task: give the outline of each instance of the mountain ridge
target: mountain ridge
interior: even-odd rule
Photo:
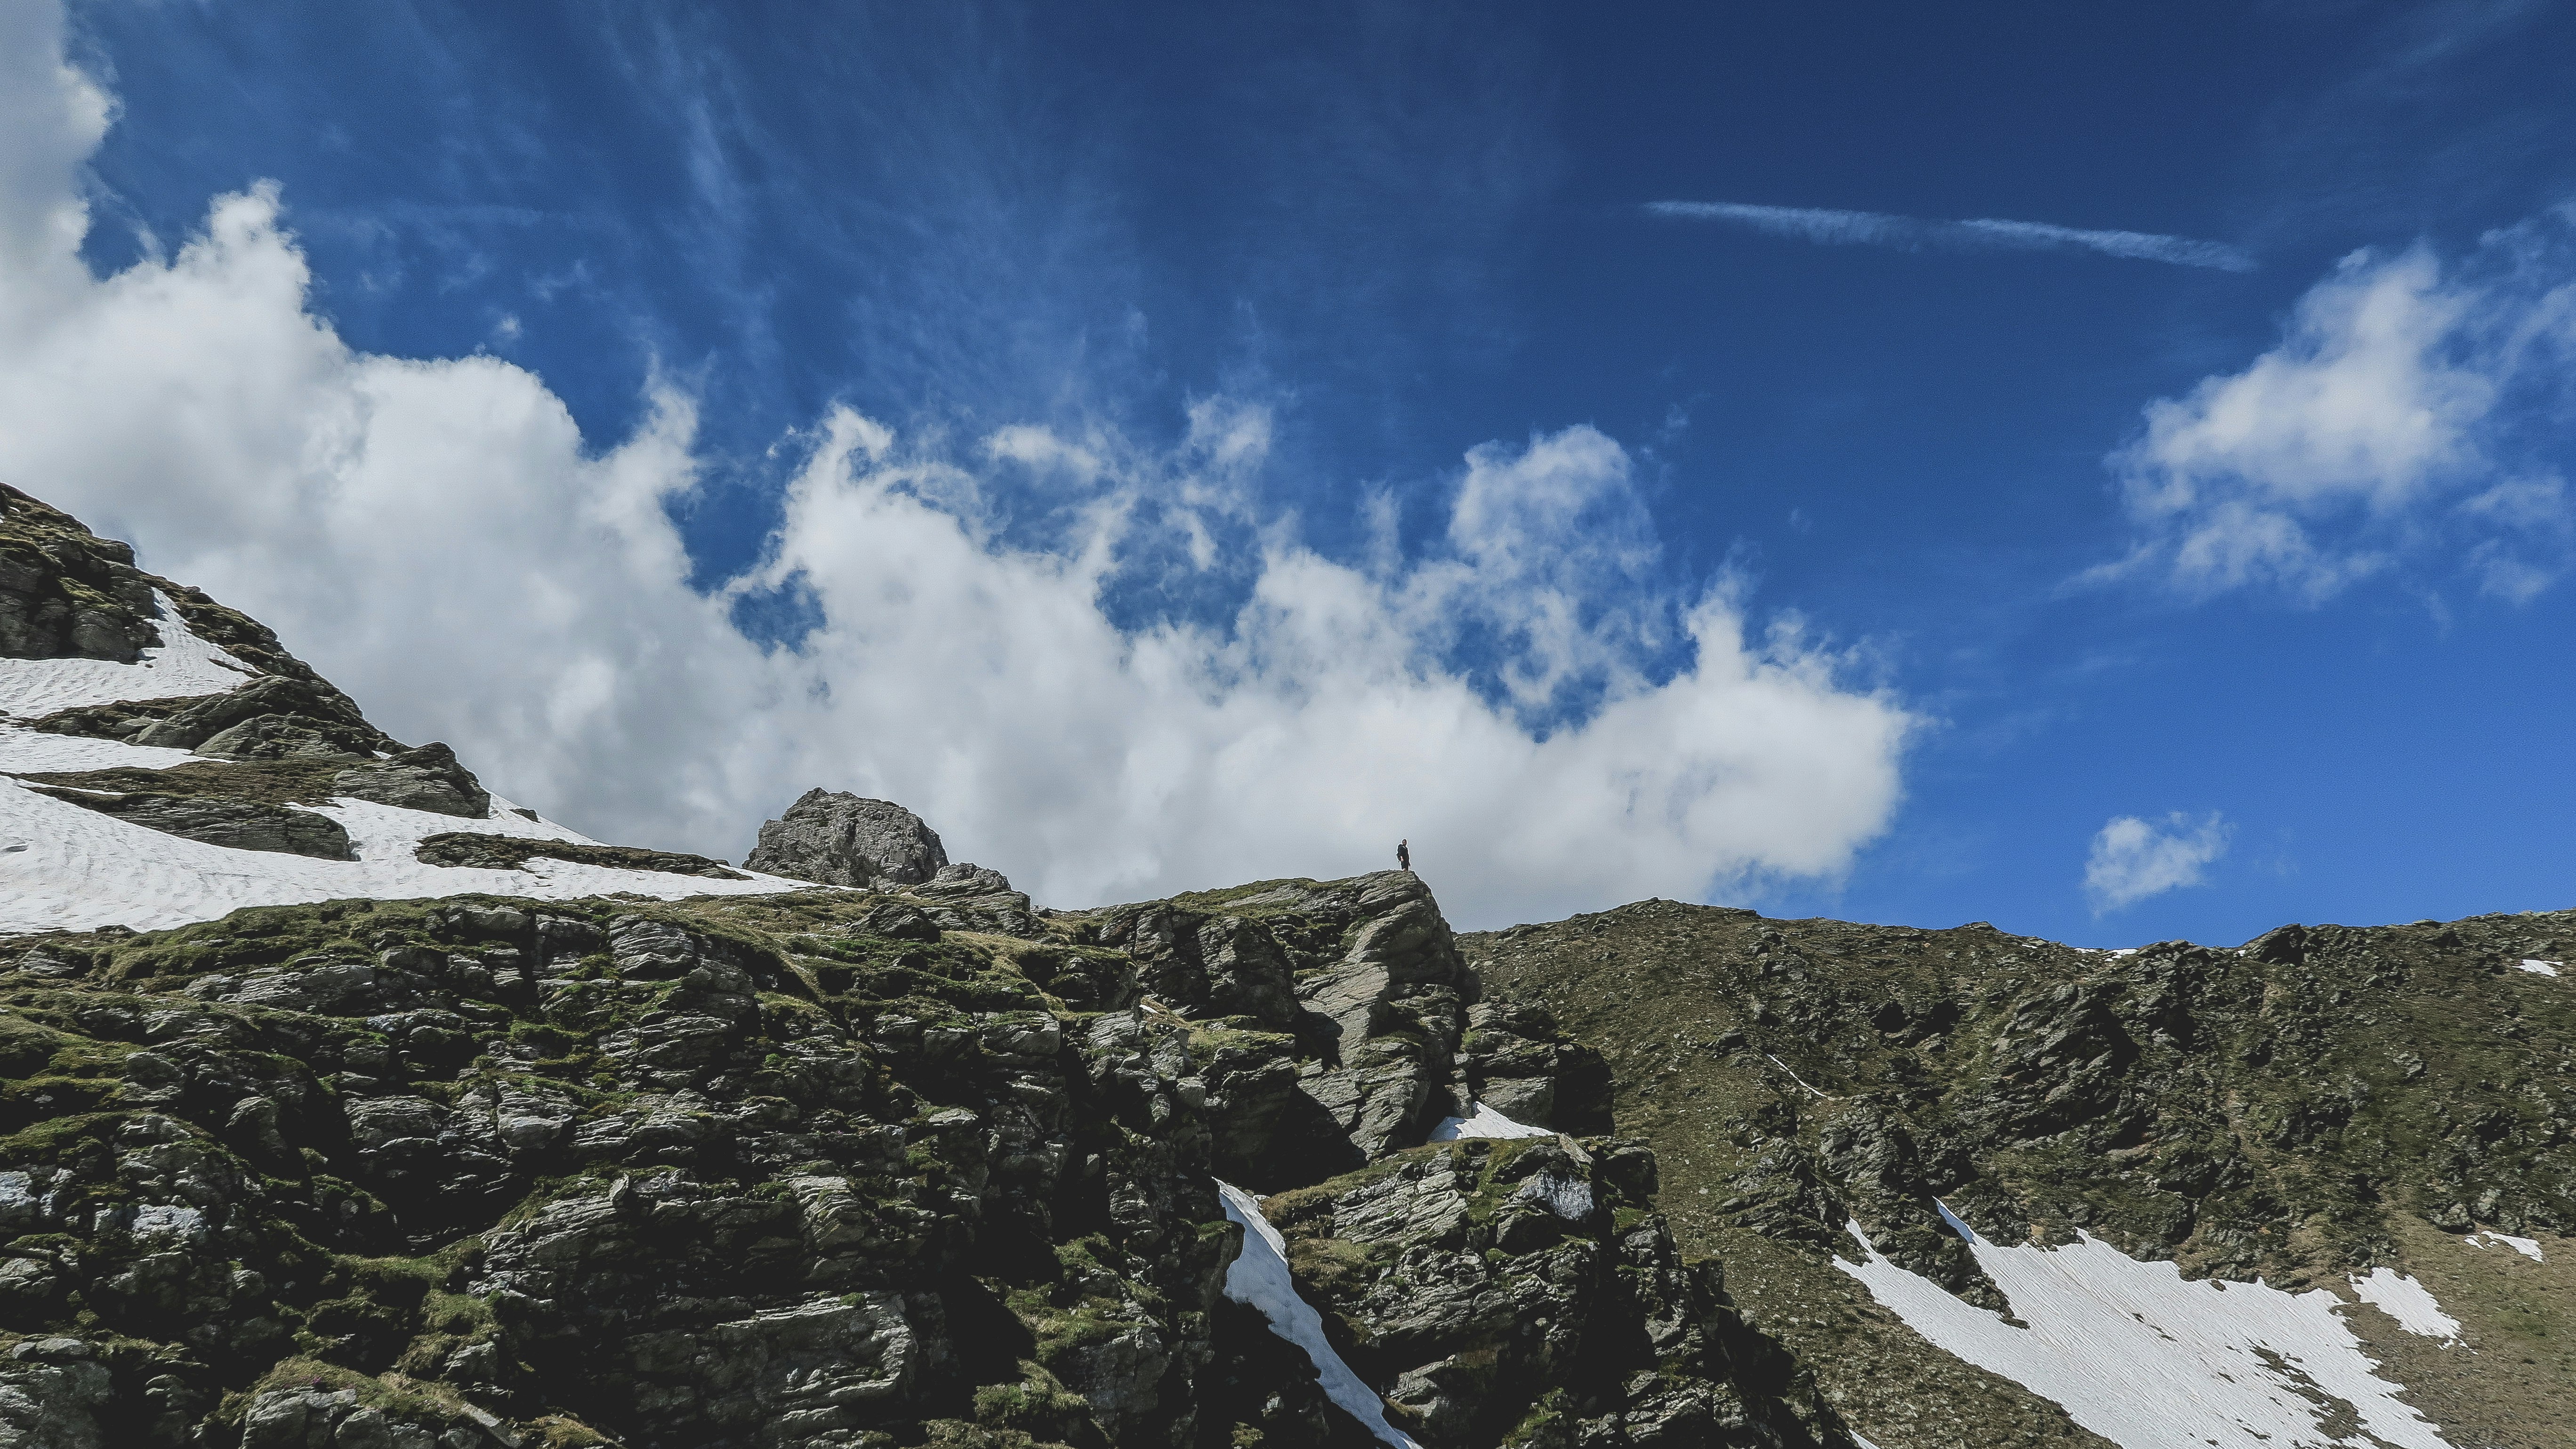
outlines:
[[[1621,1124],[1658,1150],[1679,1242],[1728,1262],[1753,1321],[1776,1329],[1873,1439],[1894,1437],[1903,1344],[1880,1344],[1864,1373],[1851,1353],[1886,1335],[1882,1305],[1831,1266],[1858,1256],[1853,1223],[1874,1251],[1972,1307],[2004,1308],[1984,1265],[2003,1243],[2053,1250],[2092,1240],[2181,1277],[2333,1295],[2379,1357],[2440,1370],[2439,1421],[2482,1445],[2557,1445],[2576,1372],[2565,1313],[2499,1307],[2563,1273],[2576,1177],[2576,1002],[2554,956],[2576,935],[2576,913],[2547,912],[2379,927],[2283,926],[2235,949],[2169,941],[2118,953],[2071,948],[1973,925],[1945,930],[1767,919],[1746,911],[1647,901],[1560,922],[1460,938],[1483,978],[1546,1007],[1613,1058]],[[2368,1300],[2425,1274],[2456,1286],[2438,1305],[2472,1318],[2471,1343],[2447,1350]],[[1911,1406],[1974,1420],[1980,1380]],[[1985,1442],[2050,1442],[2052,1432],[2020,1415]],[[1989,1241],[1971,1249],[1954,1222]]]
[[[2576,915],[2550,913],[2385,927],[2286,926],[2241,946],[2088,951],[1974,926],[1927,932],[1650,901],[1561,921],[1458,936],[1412,872],[1268,881],[1113,907],[1042,908],[896,804],[812,790],[767,826],[746,865],[598,842],[493,795],[445,745],[403,746],[251,619],[135,566],[131,551],[18,491],[0,489],[0,1234],[0,1445],[693,1446],[1691,1446],[2549,1446],[2576,1409],[2565,1233],[2576,1220],[2576,1014],[2559,959]]]

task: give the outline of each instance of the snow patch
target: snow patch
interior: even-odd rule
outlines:
[[[2355,1275],[2349,1280],[2361,1300],[2377,1305],[2409,1333],[2442,1339],[2446,1344],[2457,1343],[2461,1325],[2441,1309],[2429,1291],[2410,1275],[2402,1275],[2383,1265],[2367,1276]]]
[[[242,907],[354,898],[399,899],[482,893],[544,899],[567,899],[626,892],[662,899],[809,890],[811,883],[758,874],[735,881],[535,859],[523,871],[444,867],[419,862],[412,853],[427,836],[457,831],[587,843],[586,838],[557,824],[519,816],[496,795],[490,818],[478,821],[343,798],[313,810],[342,824],[360,859],[341,861],[215,846],[157,831],[37,793],[12,780],[0,780],[0,933],[92,929],[114,924],[151,931],[217,918]]]
[[[2536,1262],[2545,1261],[2543,1250],[2536,1239],[2508,1235],[2489,1230],[2481,1230],[2463,1240],[2468,1246],[2481,1249],[2491,1245],[2506,1246]]]
[[[1555,1132],[1521,1123],[1507,1117],[1479,1100],[1470,1101],[1469,1115],[1447,1117],[1432,1128],[1426,1140],[1434,1143],[1468,1139],[1509,1139],[1556,1136]]]
[[[2397,1397],[2402,1388],[2383,1379],[2337,1310],[2342,1300],[2325,1288],[2295,1295],[2263,1285],[2184,1281],[2173,1262],[2139,1262],[2087,1234],[2066,1248],[1999,1247],[1982,1239],[1943,1207],[1942,1213],[2029,1328],[2016,1328],[1886,1259],[1852,1223],[1866,1261],[1834,1260],[1883,1304],[1937,1346],[2059,1403],[2077,1423],[2129,1449],[2214,1446],[2218,1449],[2316,1449],[2381,1442],[2389,1449],[2452,1449],[2435,1428]],[[2351,1406],[2359,1424],[2352,1436],[2334,1437],[2322,1427],[2337,1399]]]
[[[157,770],[206,758],[181,749],[138,746],[113,740],[47,733],[16,725],[0,725],[0,772],[13,775],[94,770],[127,767]]]
[[[2561,975],[2562,962],[2527,958],[2519,962],[2519,969],[2526,972],[2554,977]]]
[[[154,621],[164,643],[143,652],[139,663],[127,664],[95,659],[10,659],[0,671],[0,714],[34,719],[60,710],[137,700],[202,696],[226,692],[260,676],[260,672],[193,632],[164,593],[154,592],[162,616]]]
[[[1284,1241],[1265,1219],[1256,1198],[1231,1184],[1217,1182],[1226,1215],[1244,1227],[1243,1247],[1227,1270],[1225,1296],[1263,1312],[1274,1334],[1303,1350],[1315,1366],[1323,1390],[1332,1402],[1351,1414],[1384,1443],[1399,1449],[1421,1449],[1417,1442],[1387,1422],[1383,1401],[1342,1359],[1326,1338],[1319,1313],[1297,1294],[1284,1253]]]

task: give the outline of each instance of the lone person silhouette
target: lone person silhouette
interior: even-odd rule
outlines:
[[[1400,839],[1396,854],[1400,870],[1410,872],[1412,868],[1410,861],[1409,847],[1406,841]]]

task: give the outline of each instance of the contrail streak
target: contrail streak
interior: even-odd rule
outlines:
[[[1774,235],[1833,245],[1876,245],[1908,250],[2032,250],[2085,249],[2116,257],[2241,272],[2254,270],[2257,262],[2243,250],[2223,243],[2152,233],[2071,228],[2046,223],[1997,219],[1935,220],[1885,213],[1718,202],[1655,201],[1644,207],[1652,215],[1718,223]]]

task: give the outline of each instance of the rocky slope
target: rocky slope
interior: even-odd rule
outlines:
[[[444,745],[403,746],[262,629],[23,494],[0,491],[0,1445],[384,1446],[1405,1445],[2544,1449],[2576,1418],[2576,914],[2278,930],[2242,947],[2084,951],[1993,931],[1884,928],[1659,902],[1459,938],[1412,874],[1281,881],[1095,910],[1045,910],[896,804],[815,789],[791,805],[745,864],[593,841],[496,796]]]
[[[2576,1410],[2576,1317],[2566,1296],[2576,1223],[2576,981],[2561,959],[2576,940],[2576,914],[2533,914],[2373,928],[2286,926],[2238,949],[2166,942],[2123,953],[2083,951],[1975,925],[1942,932],[1762,918],[1748,912],[1647,901],[1597,915],[1462,939],[1487,985],[1545,1005],[1610,1056],[1619,1121],[1656,1150],[1680,1246],[1721,1258],[1749,1318],[1793,1347],[1858,1430],[1880,1445],[2258,1442],[2221,1414],[2185,1440],[2081,1376],[2087,1338],[2112,1341],[2048,1300],[2030,1271],[2087,1264],[2087,1291],[2175,1305],[2165,1338],[2102,1370],[2147,1378],[2147,1359],[2254,1307],[2321,1314],[2305,1359],[2246,1329],[2232,1381],[2277,1383],[2291,1442],[2560,1446]],[[2401,1405],[2371,1406],[2379,1387],[2320,1388],[2344,1329]]]
[[[1041,910],[993,870],[947,862],[933,835],[894,806],[814,794],[763,835],[762,870],[591,842],[494,797],[442,746],[404,749],[249,620],[134,568],[130,553],[20,493],[0,501],[0,993],[0,1445],[428,1446],[1286,1445],[1849,1445],[1802,1369],[1738,1313],[1716,1264],[1684,1253],[1655,1208],[1655,1157],[1613,1128],[1608,1071],[1534,1007],[1487,995],[1422,883],[1408,873],[1290,882],[1090,911]]]

